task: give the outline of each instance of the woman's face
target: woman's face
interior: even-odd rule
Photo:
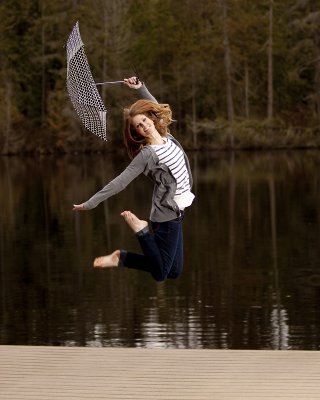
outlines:
[[[152,135],[156,129],[153,120],[152,120],[143,114],[138,114],[132,118],[132,125],[135,129],[138,134],[144,137],[149,138],[147,137],[152,137]]]

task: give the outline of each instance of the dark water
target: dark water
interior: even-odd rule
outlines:
[[[0,159],[0,202],[1,210],[0,233],[0,344],[201,348],[258,349],[319,349],[320,337],[320,205],[320,152],[298,152],[250,153],[190,153],[190,159],[194,173],[196,201],[188,211],[185,223],[185,270],[181,279],[158,284],[143,272],[121,269],[95,270],[91,267],[93,258],[119,248],[139,249],[136,240],[118,214],[124,209],[130,209],[143,218],[148,217],[152,187],[146,178],[140,177],[123,192],[89,212],[74,214],[71,210],[72,203],[84,201],[119,172],[126,164],[126,158],[114,155]]]

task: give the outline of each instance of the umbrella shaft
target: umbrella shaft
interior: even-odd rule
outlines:
[[[122,80],[120,81],[108,81],[104,82],[96,83],[96,85],[113,84],[123,83],[124,81]]]

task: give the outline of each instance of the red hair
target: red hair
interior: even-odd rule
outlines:
[[[154,123],[155,127],[161,136],[165,136],[169,133],[168,126],[173,122],[172,117],[172,112],[170,106],[167,104],[161,104],[148,100],[143,99],[137,101],[128,108],[124,110],[124,142],[130,159],[133,159],[144,146],[148,144],[146,138],[140,135],[136,130],[132,123],[132,118],[137,115],[142,114],[151,119]]]

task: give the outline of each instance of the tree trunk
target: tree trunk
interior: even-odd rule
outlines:
[[[43,126],[45,122],[46,106],[46,92],[45,85],[46,87],[45,65],[45,13],[45,9],[44,2],[41,2],[41,19],[42,17],[41,26],[41,125]]]
[[[318,39],[316,43],[318,43],[317,59],[315,67],[315,95],[316,113],[316,117],[318,122],[319,128],[320,126],[320,46],[320,39]]]
[[[196,116],[197,112],[196,101],[196,75],[194,71],[194,65],[192,65],[192,129],[193,141],[193,145],[196,149],[197,145],[197,139]]]
[[[5,110],[5,138],[4,149],[4,153],[7,153],[9,149],[9,138],[11,133],[12,119],[11,113],[12,103],[12,86],[11,81],[8,77],[6,83],[6,94],[5,105],[6,103]]]
[[[177,106],[176,108],[177,110],[177,123],[178,131],[181,131],[182,112],[181,97],[181,72],[180,74],[181,68],[179,60],[176,67],[176,74],[175,72],[176,79],[175,77],[176,85],[176,86]]]
[[[227,0],[220,0],[220,4],[222,8],[223,14],[223,39],[224,57],[226,80],[227,106],[228,122],[232,124],[234,117],[234,109],[232,87],[232,65],[230,48],[229,41],[228,15],[227,6]],[[230,144],[232,148],[234,145],[234,136],[232,128],[230,131]]]
[[[273,117],[273,95],[274,97],[273,88],[273,0],[270,0],[269,7],[269,27],[268,50],[268,102],[267,115],[269,120],[271,121]]]
[[[249,70],[247,60],[245,63],[245,117],[248,118],[250,117],[250,111],[249,94],[250,87],[249,76]]]
[[[102,82],[106,81],[107,79],[107,62],[108,42],[108,20],[107,15],[108,13],[106,9],[106,5],[104,3],[102,11],[103,15],[103,53],[102,58],[103,56],[102,63]],[[101,94],[101,96],[105,104],[106,95],[106,91],[107,89],[106,85],[102,85]]]

